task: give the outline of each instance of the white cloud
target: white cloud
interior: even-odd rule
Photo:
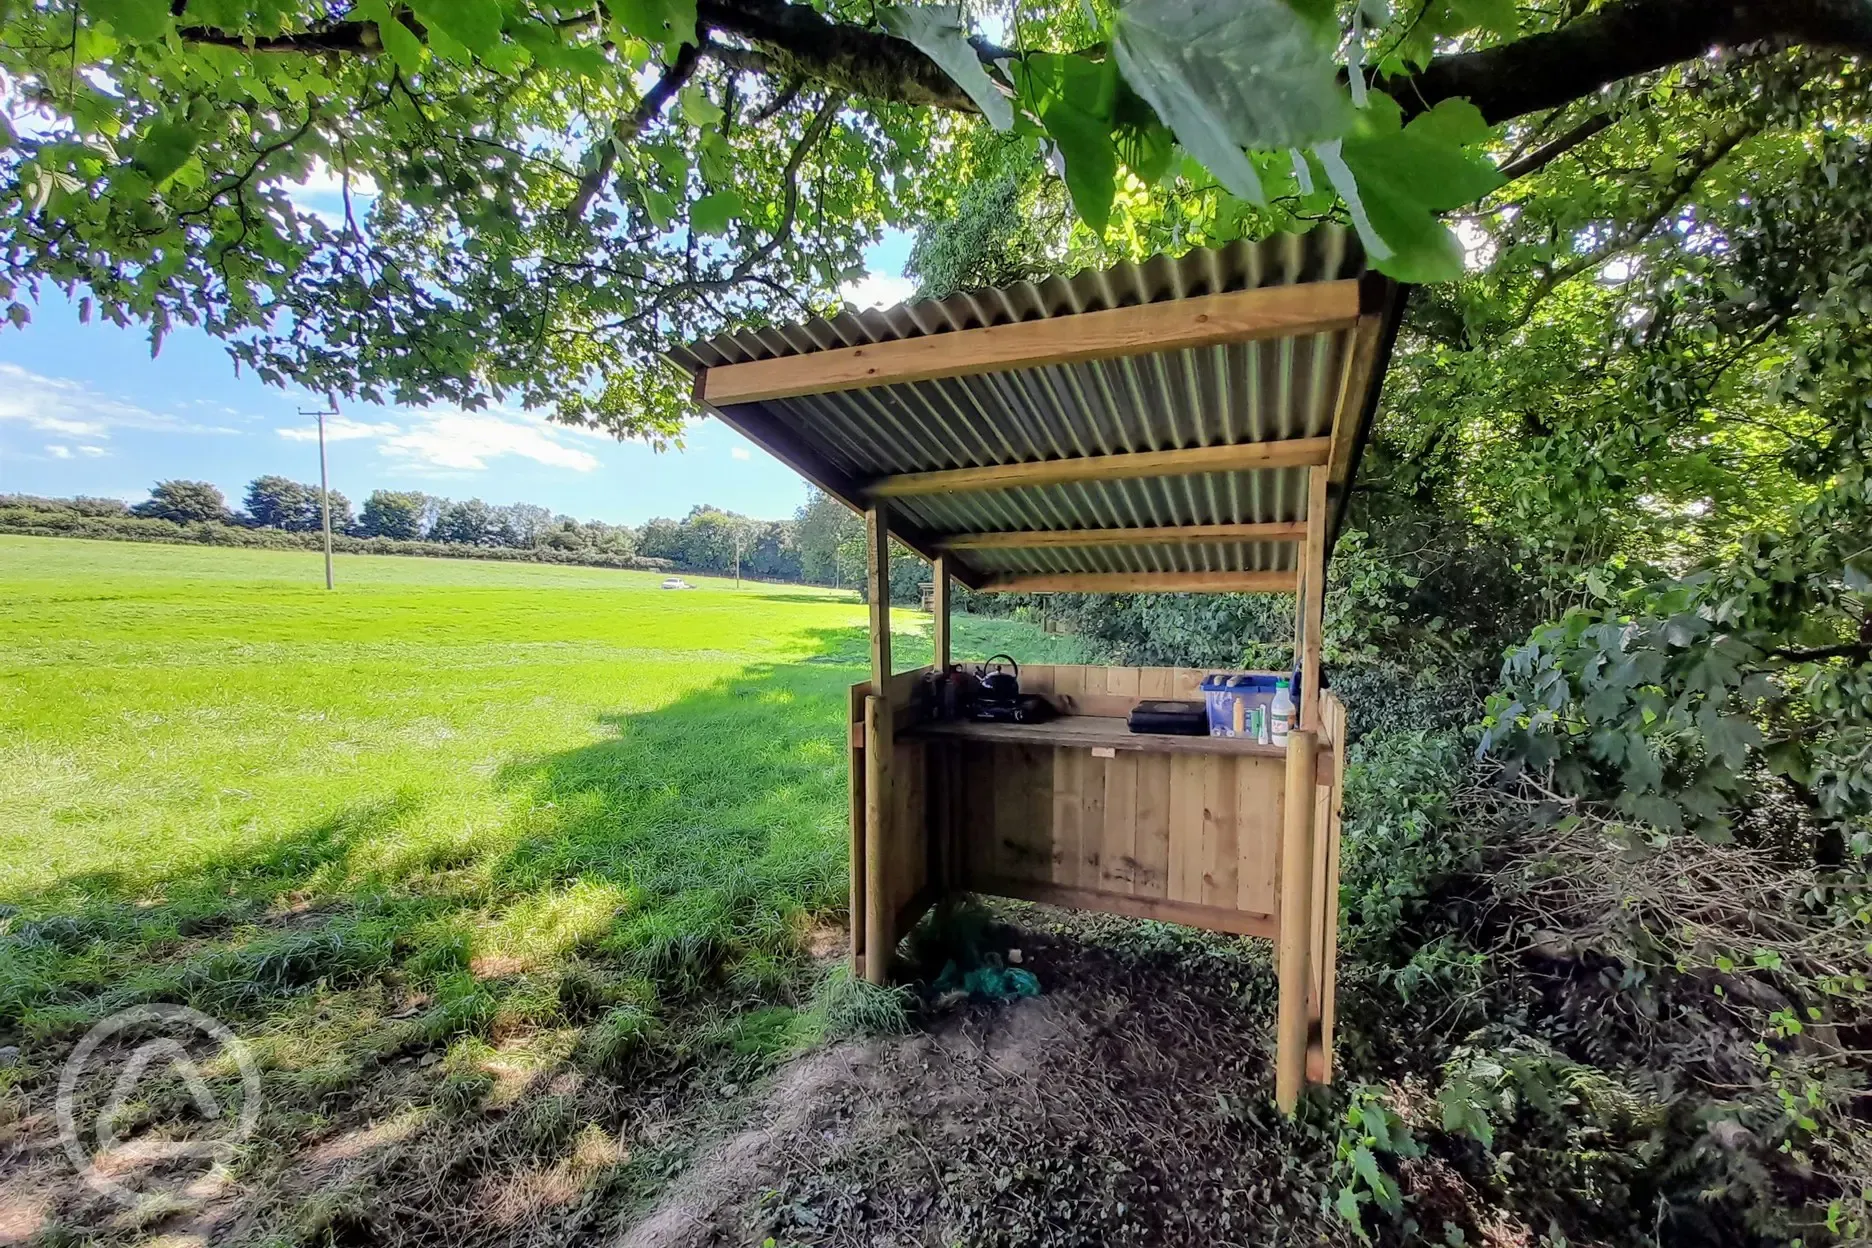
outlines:
[[[731,448],[730,455],[734,460],[743,461],[749,461],[751,458],[751,453],[747,448],[738,446]]]
[[[0,422],[15,422],[37,431],[95,440],[108,439],[114,430],[129,429],[176,433],[235,434],[238,430],[192,422],[104,394],[84,382],[48,377],[12,363],[0,363]]]
[[[423,412],[418,424],[385,438],[382,453],[413,466],[456,471],[483,471],[490,460],[511,456],[578,472],[594,471],[601,465],[597,457],[582,449],[564,444],[555,430],[538,420],[504,408],[478,412],[445,409]]]
[[[94,458],[106,456],[110,453],[103,447],[92,445],[81,445],[76,448],[81,455]]]
[[[915,283],[906,277],[875,274],[869,274],[864,278],[841,287],[840,294],[845,301],[861,308],[888,307],[907,301],[915,292]]]
[[[325,437],[328,442],[387,437],[402,432],[402,427],[393,423],[377,423],[359,422],[343,416],[327,417],[325,424]],[[316,422],[307,425],[283,427],[276,430],[280,437],[293,441],[315,442],[319,437],[318,426]]]
[[[56,459],[73,459],[73,451],[69,446],[56,444],[47,444],[44,449]]]

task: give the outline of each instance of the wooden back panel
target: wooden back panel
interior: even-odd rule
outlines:
[[[957,866],[953,887],[1272,937],[1278,890],[1278,861],[1284,802],[1284,763],[1277,758],[1119,750],[1104,758],[1089,748],[978,741],[930,741],[927,746],[943,788],[954,792],[952,804],[930,809]]]

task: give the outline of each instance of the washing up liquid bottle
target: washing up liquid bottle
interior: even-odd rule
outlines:
[[[1294,703],[1291,695],[1289,677],[1278,678],[1270,709],[1272,743],[1283,747],[1287,742],[1294,716]]]

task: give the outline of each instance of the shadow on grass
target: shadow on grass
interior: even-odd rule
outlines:
[[[565,1022],[554,1003],[593,994],[554,980],[587,973],[642,981],[634,994],[649,1007],[726,985],[772,1001],[804,985],[815,928],[842,921],[847,899],[845,696],[869,661],[864,627],[814,629],[799,639],[814,657],[738,670],[653,711],[601,715],[603,737],[571,749],[508,760],[492,778],[506,810],[498,826],[469,834],[438,833],[426,794],[412,788],[338,810],[293,833],[186,863],[155,879],[97,872],[60,878],[0,909],[0,1037],[64,1038],[117,1007],[162,999],[238,1016],[262,1016],[279,1000],[388,976],[453,1004],[436,1027]],[[1074,661],[1076,640],[1041,636],[1025,624],[958,616],[958,658],[1011,649],[1022,659]],[[928,635],[897,635],[897,669],[928,662]],[[502,1015],[515,993],[532,995]]]
[[[64,1039],[113,1009],[143,1001],[172,999],[239,1018],[294,996],[388,974],[455,997],[480,996],[457,1013],[473,1024],[499,1014],[504,966],[551,974],[581,960],[650,981],[655,999],[680,997],[738,975],[737,983],[769,989],[800,978],[812,926],[839,919],[846,902],[846,749],[843,740],[845,690],[861,671],[816,659],[739,670],[654,711],[603,715],[604,738],[573,749],[509,760],[492,781],[509,799],[503,826],[471,842],[406,838],[425,810],[425,795],[410,790],[337,811],[291,834],[183,865],[155,879],[99,871],[64,877],[0,906],[0,1038]],[[864,654],[863,628],[818,630],[809,642],[822,655]],[[551,1009],[528,1006],[545,1023]]]

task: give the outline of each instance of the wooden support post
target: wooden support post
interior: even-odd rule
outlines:
[[[932,624],[933,662],[935,671],[940,675],[948,673],[951,665],[951,612],[950,557],[946,554],[937,557],[933,562]]]
[[[1330,523],[1328,503],[1328,468],[1316,466],[1311,472],[1309,481],[1306,540],[1302,549],[1302,584],[1297,611],[1301,618],[1298,660],[1301,671],[1300,727],[1316,734],[1320,728],[1321,658],[1327,529]]]
[[[1297,729],[1288,737],[1283,832],[1279,869],[1280,883],[1277,948],[1278,999],[1276,1033],[1276,1102],[1282,1114],[1293,1114],[1305,1083],[1309,1024],[1308,998],[1314,880],[1316,733]]]
[[[883,698],[891,673],[889,531],[887,507],[875,504],[865,512],[868,553],[867,572],[867,587],[870,609],[870,625],[872,693]]]
[[[878,984],[886,983],[896,942],[888,883],[891,828],[892,790],[893,723],[890,705],[885,697],[874,694],[866,698],[865,713],[865,908],[865,942],[864,971],[867,982]]]

